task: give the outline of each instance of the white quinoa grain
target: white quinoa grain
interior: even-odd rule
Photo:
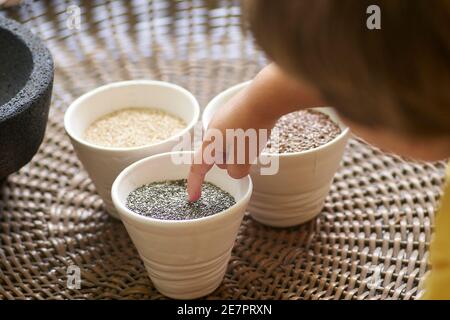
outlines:
[[[181,119],[166,112],[157,109],[147,108],[140,108],[130,107],[107,114],[94,121],[85,131],[84,138],[89,142],[100,146],[124,148],[142,146],[157,143],[177,134],[186,127],[186,123]]]

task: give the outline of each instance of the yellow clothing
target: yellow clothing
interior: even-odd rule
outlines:
[[[433,238],[431,242],[429,259],[431,266],[431,272],[425,280],[425,291],[422,299],[450,299],[450,162],[447,168],[447,179],[442,198],[441,197],[439,208],[436,214],[435,225],[435,230]]]

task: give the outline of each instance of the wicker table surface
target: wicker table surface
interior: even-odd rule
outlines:
[[[234,1],[97,1],[27,1],[20,7],[0,12],[24,23],[44,39],[54,56],[56,68],[53,99],[45,141],[31,163],[17,173],[10,176],[0,190],[0,298],[63,299],[71,298],[84,299],[159,299],[164,297],[155,290],[122,224],[108,216],[92,184],[77,159],[63,128],[63,112],[77,96],[100,85],[114,81],[143,78],[170,81],[185,87],[195,94],[203,108],[216,93],[234,84],[252,78],[266,63],[264,56],[254,45],[249,34],[242,31],[239,4]],[[284,229],[264,227],[246,216],[243,221],[223,283],[209,298],[230,299],[412,299],[419,294],[418,283],[427,270],[428,247],[433,228],[434,214],[444,176],[444,163],[413,163],[385,154],[353,138],[347,147],[342,166],[336,176],[322,213],[314,220],[301,226]],[[82,283],[80,289],[68,289],[67,284],[67,269],[71,264],[80,267]],[[81,12],[80,29],[72,28],[77,25],[73,15],[79,7]],[[68,5],[79,5],[67,11]]]

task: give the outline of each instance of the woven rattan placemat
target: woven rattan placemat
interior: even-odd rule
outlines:
[[[44,39],[54,55],[56,69],[53,100],[45,141],[32,162],[17,173],[10,176],[0,191],[0,298],[76,299],[109,298],[159,299],[163,298],[154,288],[122,224],[108,216],[99,197],[77,159],[63,128],[63,112],[77,96],[100,85],[113,81],[142,78],[170,81],[185,87],[195,94],[202,106],[223,89],[254,76],[265,63],[263,55],[255,48],[249,35],[242,32],[239,3],[227,1],[26,1],[24,5],[0,13],[23,22]],[[433,227],[434,213],[444,176],[444,163],[426,164],[410,163],[383,153],[353,138],[348,145],[342,167],[336,176],[322,213],[317,219],[299,227],[280,229],[265,227],[246,217],[241,227],[223,284],[207,298],[236,299],[360,299],[379,298],[410,299],[418,296],[418,284],[427,269],[427,251]],[[80,267],[82,284],[80,289],[68,289],[67,284],[67,268],[70,264]],[[80,30],[73,29],[77,21],[65,10],[74,3],[81,9]]]

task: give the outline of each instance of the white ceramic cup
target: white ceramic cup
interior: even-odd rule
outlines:
[[[77,155],[93,182],[97,191],[103,200],[107,211],[114,217],[119,218],[111,200],[111,187],[114,180],[121,171],[133,162],[152,155],[171,151],[176,144],[186,135],[192,135],[193,129],[199,118],[200,110],[197,100],[189,91],[177,85],[159,81],[145,80],[133,80],[113,83],[100,87],[81,96],[70,105],[65,114],[64,121],[65,129],[70,138]],[[117,110],[131,107],[137,107],[154,108],[162,110],[179,117],[187,123],[186,127],[176,135],[158,143],[143,146],[128,148],[115,148],[98,146],[89,142],[84,139],[85,130],[94,121],[104,115]]]
[[[331,141],[317,148],[300,152],[272,155],[273,159],[277,158],[279,167],[277,173],[273,175],[261,175],[261,167],[259,163],[252,166],[250,174],[254,185],[253,194],[249,204],[248,210],[254,219],[266,225],[277,227],[287,227],[297,225],[312,219],[320,213],[329,190],[334,176],[340,164],[350,132],[348,128],[341,122],[332,108],[314,108],[326,114],[342,128],[341,134]],[[251,82],[245,82],[232,87],[219,94],[209,102],[203,113],[202,122],[205,131],[215,112],[236,94]]]
[[[220,284],[224,276],[234,243],[252,191],[252,183],[249,176],[238,180],[230,179],[224,171],[214,168],[206,175],[206,180],[228,192],[236,199],[236,204],[221,212],[211,216],[190,220],[161,220],[143,216],[133,212],[126,207],[126,199],[130,192],[143,185],[152,182],[187,178],[190,166],[190,161],[180,164],[173,163],[172,156],[182,152],[174,152],[153,156],[134,163],[119,174],[112,187],[112,198],[122,221],[126,228],[144,263],[152,282],[161,293],[169,297],[179,299],[192,299],[204,296],[215,290]],[[189,159],[194,154],[189,152]]]

